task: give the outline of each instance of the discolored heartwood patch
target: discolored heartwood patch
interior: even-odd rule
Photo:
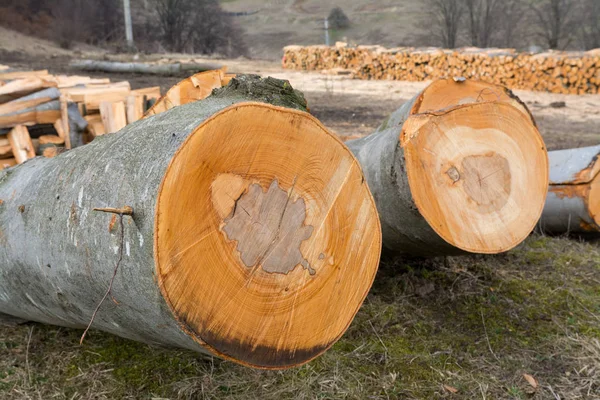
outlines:
[[[264,271],[270,273],[287,274],[295,269],[297,265],[301,265],[313,276],[316,272],[303,256],[300,250],[301,243],[312,235],[314,227],[304,225],[306,214],[305,202],[301,197],[293,202],[291,198],[293,187],[288,193],[279,186],[278,181],[274,179],[266,193],[259,184],[254,184],[249,187],[248,192],[242,195],[236,202],[232,212],[226,220],[223,229],[229,240],[237,240],[237,247],[242,261],[246,267],[252,268],[260,265]]]
[[[510,166],[507,159],[494,152],[490,152],[483,155],[477,155],[465,157],[462,161],[462,166],[464,185],[464,190],[471,199],[476,202],[481,212],[486,212],[495,211],[502,208],[508,201],[511,191],[511,179]]]

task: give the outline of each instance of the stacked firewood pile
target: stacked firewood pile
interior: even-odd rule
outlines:
[[[97,136],[118,131],[126,125],[141,118],[144,114],[160,96],[160,87],[154,87],[132,90],[128,81],[111,83],[109,79],[96,79],[84,76],[50,75],[47,70],[29,71],[13,71],[4,66],[0,66],[0,169],[19,164],[40,154],[50,158],[65,149],[73,148],[89,142]]]
[[[457,76],[475,79],[480,79],[514,88],[566,94],[597,94],[600,89],[600,49],[583,52],[550,52],[537,54],[519,53],[512,49],[491,49],[465,48],[459,50],[401,48],[388,49],[378,46],[366,46],[350,47],[343,43],[338,43],[335,47],[319,46],[288,46],[284,48],[283,66],[290,69],[311,70],[345,70],[360,79],[382,79],[416,81],[431,80]]]

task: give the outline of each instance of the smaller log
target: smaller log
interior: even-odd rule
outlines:
[[[583,148],[562,150],[549,152],[550,168],[550,185],[543,213],[538,225],[539,230],[545,233],[553,234],[600,235],[600,145]]]
[[[71,62],[70,67],[86,71],[96,71],[118,73],[155,74],[153,75],[178,75],[184,72],[198,72],[219,69],[223,66],[212,64],[181,63],[163,64],[129,63],[104,61],[90,60],[78,60]]]
[[[389,116],[374,133],[361,139],[345,142],[360,162],[377,205],[382,226],[383,245],[391,251],[420,256],[435,256],[468,253],[492,254],[508,251],[523,241],[533,230],[541,214],[548,184],[547,154],[543,141],[527,108],[506,88],[482,82],[459,79],[437,80]]]

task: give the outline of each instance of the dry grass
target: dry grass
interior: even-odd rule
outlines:
[[[371,293],[348,332],[333,349],[309,365],[283,372],[254,371],[220,360],[200,357],[190,352],[155,348],[93,331],[82,346],[77,345],[81,331],[35,324],[0,329],[0,399],[160,399],[248,399],[427,399],[448,398],[483,399],[600,399],[600,249],[597,244],[565,239],[534,236],[519,248],[505,255],[462,257],[435,260],[385,259]],[[523,377],[524,372],[536,378],[539,387],[533,388]]]

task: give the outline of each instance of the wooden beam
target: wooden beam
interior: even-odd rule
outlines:
[[[68,95],[61,95],[60,100],[60,119],[62,123],[62,132],[64,136],[65,144],[66,149],[71,149],[70,130],[69,118],[68,111],[68,103],[69,99]]]
[[[131,95],[127,97],[127,107],[126,111],[127,117],[127,122],[132,123],[142,118],[144,113],[144,96],[135,95]]]
[[[111,133],[116,132],[120,130],[127,125],[127,121],[124,103],[122,101],[112,102],[104,101],[100,103],[100,112],[106,133]]]
[[[36,71],[16,71],[0,73],[0,80],[11,80],[15,79],[26,78],[37,77],[37,78],[49,76],[48,70],[38,70]]]
[[[35,153],[33,144],[30,137],[29,133],[26,127],[22,125],[18,125],[9,132],[8,137],[15,159],[19,164],[27,160],[35,157]]]

